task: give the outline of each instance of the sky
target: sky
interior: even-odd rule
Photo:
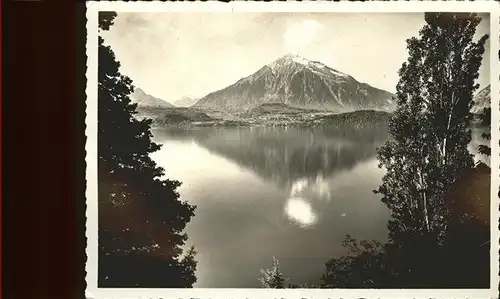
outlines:
[[[395,93],[398,76],[397,72],[407,58],[406,39],[418,35],[418,31],[425,23],[423,13],[242,13],[164,13],[126,13],[120,12],[110,30],[102,34],[107,44],[111,46],[121,64],[121,72],[132,79],[135,86],[154,96],[173,103],[185,96],[197,98],[226,87],[288,53],[294,53],[310,60],[319,61],[333,68],[350,75],[359,81]],[[484,87],[489,84],[489,40],[480,71],[479,83]],[[476,32],[477,38],[489,32],[489,17],[484,16]]]

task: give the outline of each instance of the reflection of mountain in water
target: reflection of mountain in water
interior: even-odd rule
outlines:
[[[383,131],[366,130],[350,131],[339,131],[332,129],[273,128],[210,128],[193,131],[189,134],[201,146],[217,155],[222,156],[237,163],[244,168],[251,169],[258,175],[267,180],[271,180],[281,187],[290,188],[296,180],[315,180],[319,177],[326,178],[340,171],[350,169],[360,162],[375,156],[377,147],[386,139],[387,133]],[[172,131],[176,138],[181,137],[182,131]]]
[[[236,127],[234,128],[198,128],[190,130],[173,128],[166,130],[160,130],[161,134],[155,133],[156,138],[164,138],[189,141],[194,141],[202,147],[217,155],[233,161],[242,167],[251,170],[264,179],[271,180],[280,187],[291,188],[294,182],[301,180],[315,181],[319,178],[327,178],[341,171],[348,170],[357,164],[375,157],[377,148],[387,139],[388,135],[387,131],[383,129],[340,130],[329,127],[312,129],[308,128]],[[477,154],[477,145],[487,143],[481,137],[482,130],[475,128],[473,132],[473,139],[469,147],[475,157],[487,163],[490,161]]]

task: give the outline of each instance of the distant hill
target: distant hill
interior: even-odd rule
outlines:
[[[265,114],[292,114],[303,113],[312,112],[310,113],[318,112],[318,110],[300,108],[294,107],[281,103],[265,103],[249,110],[241,116],[249,117],[253,117],[258,116]]]
[[[319,62],[308,60],[297,55],[288,54],[278,59],[272,63],[264,66],[252,75],[241,79],[232,85],[220,90],[211,93],[199,100],[193,107],[205,109],[216,109],[240,112],[254,108],[266,103],[279,103],[298,108],[324,110],[335,112],[346,112],[371,109],[385,111],[393,111],[396,102],[392,100],[393,94],[388,92],[357,81],[351,76],[338,71]]]
[[[477,93],[473,98],[474,104],[471,110],[472,113],[476,114],[480,114],[483,110],[485,108],[491,107],[491,87],[492,86],[488,85]]]
[[[176,106],[179,107],[190,107],[198,101],[198,99],[189,97],[182,97],[182,98],[172,103]]]
[[[214,121],[218,120],[209,116],[205,113],[201,111],[195,109],[187,108],[143,108],[140,112],[153,119],[154,124],[157,126],[168,126],[177,125],[188,124],[196,122],[207,122]]]
[[[141,89],[140,88],[136,88],[132,94],[131,97],[131,101],[138,104],[138,106],[147,107],[156,107],[171,108],[176,107],[164,100],[157,98],[146,93]]]
[[[319,116],[312,120],[305,124],[312,126],[320,126],[341,128],[354,129],[387,128],[391,114],[387,112],[371,110],[362,110],[351,112],[338,114],[334,114],[323,116]]]

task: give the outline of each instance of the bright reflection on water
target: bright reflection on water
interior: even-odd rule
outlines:
[[[289,198],[286,203],[285,212],[289,219],[294,222],[301,226],[306,228],[312,225],[317,221],[317,217],[310,204],[303,198],[296,197],[294,198]]]
[[[346,254],[341,244],[347,232],[357,239],[374,239],[384,241],[387,236],[388,210],[373,191],[380,184],[383,171],[377,167],[376,149],[386,138],[386,132],[374,131],[354,132],[336,131],[331,129],[263,128],[203,128],[195,130],[166,129],[154,131],[156,141],[164,146],[152,156],[165,169],[167,178],[181,180],[182,186],[178,189],[181,198],[197,206],[196,214],[186,228],[188,236],[188,245],[195,245],[198,252],[197,287],[259,287],[257,279],[261,268],[270,266],[273,255],[278,258],[283,271],[292,283],[317,282],[324,269],[324,264],[331,256]]]
[[[292,183],[290,195],[284,208],[285,213],[291,222],[296,224],[304,228],[312,227],[317,221],[317,212],[312,207],[310,201],[316,199],[329,200],[331,196],[328,182],[323,179],[322,175],[318,175],[315,180],[310,181],[305,178],[296,180]]]

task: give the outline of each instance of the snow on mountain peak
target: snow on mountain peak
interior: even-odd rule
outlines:
[[[289,53],[269,64],[270,67],[274,69],[276,67],[286,65],[293,63],[296,63],[301,64],[305,66],[309,65],[310,61],[308,59],[304,58],[297,54],[293,53]]]
[[[311,62],[309,60],[295,53],[288,53],[282,58],[301,64],[307,65]]]
[[[296,63],[313,70],[334,75],[338,77],[348,77],[348,75],[331,68],[324,64],[318,61],[313,61],[305,58],[295,53],[289,53],[274,61],[268,65],[273,70],[280,67],[285,66]]]

